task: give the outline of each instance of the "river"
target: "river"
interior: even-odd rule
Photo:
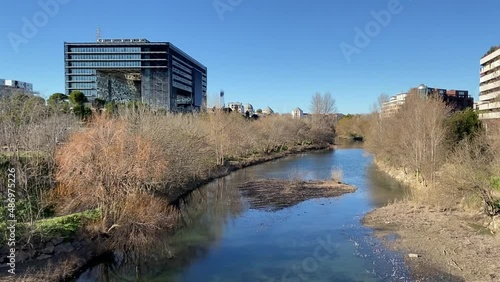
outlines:
[[[304,153],[240,170],[206,185],[195,191],[179,202],[185,226],[172,236],[168,236],[158,241],[158,248],[166,246],[168,254],[143,261],[139,266],[118,258],[113,263],[103,263],[88,270],[79,277],[78,281],[201,281],[205,282],[244,281],[409,281],[409,273],[400,254],[389,251],[382,246],[380,241],[374,238],[372,230],[363,226],[361,220],[366,213],[375,208],[405,196],[405,188],[374,168],[372,158],[361,148],[341,148],[334,151]],[[248,181],[267,178],[285,178],[330,179],[332,168],[340,168],[343,172],[343,182],[356,186],[358,191],[335,198],[311,199],[288,208],[277,210],[253,209],[237,189],[238,185]],[[176,255],[169,259],[168,253]]]

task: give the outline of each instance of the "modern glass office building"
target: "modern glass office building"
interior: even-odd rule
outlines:
[[[170,111],[186,111],[201,110],[206,106],[207,76],[207,68],[172,44],[167,42],[150,42],[145,39],[99,39],[95,43],[64,43],[66,95],[75,90],[82,91],[91,100],[97,98],[117,102],[140,101],[154,108],[163,108]]]

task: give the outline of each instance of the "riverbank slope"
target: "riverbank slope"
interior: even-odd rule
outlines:
[[[97,237],[91,239],[80,236],[72,238],[67,239],[59,238],[49,238],[48,242],[43,242],[31,247],[30,251],[22,251],[23,255],[22,259],[17,261],[16,266],[16,275],[10,278],[14,281],[70,281],[85,269],[102,256],[110,256],[107,252],[103,253],[99,251],[99,245],[109,238]],[[224,177],[237,170],[275,160],[291,155],[307,152],[329,150],[335,149],[333,145],[323,144],[317,144],[315,145],[307,145],[292,147],[287,150],[261,155],[256,155],[237,161],[230,162],[216,170],[205,178],[194,181],[183,187],[171,191],[165,195],[169,202],[175,205],[177,200],[203,185],[208,183],[216,179]],[[0,279],[8,279],[7,271],[0,273]],[[53,241],[59,242],[51,248],[51,251],[47,251],[47,244],[54,244]],[[6,269],[7,265],[3,262],[0,269]],[[62,249],[57,246],[68,246]],[[77,242],[79,247],[74,247]],[[1,250],[4,257],[3,252],[8,250]]]
[[[415,280],[428,281],[428,277],[440,277],[440,281],[500,281],[500,264],[497,260],[500,256],[500,237],[490,229],[492,222],[490,218],[480,213],[465,212],[457,209],[453,210],[445,210],[427,205],[422,205],[410,200],[404,200],[375,210],[365,216],[362,223],[374,229],[376,235],[390,248],[404,253]],[[403,170],[393,169],[378,163],[379,168],[398,180],[412,186],[417,185],[418,181],[414,178],[405,174]]]

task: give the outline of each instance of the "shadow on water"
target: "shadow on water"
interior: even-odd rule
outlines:
[[[373,167],[371,157],[358,148],[325,152],[317,152],[297,155],[244,169],[202,187],[178,202],[182,215],[183,226],[173,234],[167,234],[158,240],[159,249],[168,246],[168,252],[159,252],[148,259],[130,260],[123,254],[117,254],[113,262],[104,263],[88,270],[79,277],[78,281],[263,281],[411,281],[411,277],[401,255],[387,250],[373,235],[372,230],[363,226],[360,221],[364,214],[372,209],[405,196],[404,187],[385,177]],[[357,192],[334,198],[323,198],[307,200],[291,207],[274,211],[269,211],[250,208],[248,201],[238,189],[239,185],[248,181],[271,178],[290,179],[296,171],[306,172],[304,178],[314,180],[330,179],[334,167],[340,167],[344,172],[343,181],[358,188]]]

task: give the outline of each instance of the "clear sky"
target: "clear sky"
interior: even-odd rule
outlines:
[[[32,82],[36,90],[46,97],[55,92],[64,92],[64,65],[63,42],[94,42],[96,26],[101,28],[101,38],[146,38],[152,41],[170,41],[208,67],[208,90],[209,100],[223,89],[225,93],[225,102],[236,101],[252,103],[256,109],[268,106],[279,112],[288,112],[298,106],[308,112],[311,96],[316,92],[330,92],[335,97],[338,111],[344,113],[367,113],[381,93],[392,95],[423,83],[433,87],[468,90],[477,98],[479,85],[479,59],[492,45],[500,45],[500,1],[496,0],[247,0],[12,0],[2,0],[0,23],[0,78]],[[365,34],[364,42],[359,34],[356,27]],[[43,3],[51,3],[48,10]],[[36,29],[25,27],[32,24]]]

